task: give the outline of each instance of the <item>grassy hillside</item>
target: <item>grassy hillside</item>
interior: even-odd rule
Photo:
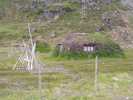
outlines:
[[[1,41],[19,40],[26,39],[27,35],[27,23],[31,21],[31,27],[32,33],[34,38],[38,38],[38,40],[42,40],[46,42],[51,45],[53,45],[50,47],[55,47],[55,46],[59,40],[59,39],[63,39],[65,34],[72,33],[80,32],[83,33],[88,33],[88,40],[97,42],[102,43],[107,43],[111,42],[109,47],[112,47],[111,43],[116,44],[114,43],[110,33],[109,35],[108,32],[112,30],[104,23],[102,18],[104,13],[107,12],[114,12],[119,10],[123,8],[120,4],[120,1],[118,1],[114,0],[110,5],[102,4],[102,6],[100,6],[100,10],[94,10],[96,9],[89,10],[88,8],[86,18],[82,19],[81,11],[81,7],[79,3],[68,2],[64,1],[59,4],[58,3],[52,4],[47,7],[48,6],[43,6],[39,4],[36,8],[32,9],[31,4],[28,0],[27,2],[27,6],[25,5],[26,1],[13,2],[15,3],[15,4],[11,6],[7,7],[8,11],[6,12],[9,16],[2,19],[1,22],[0,27],[1,25],[0,31],[0,35]],[[50,19],[50,20],[43,19],[39,20],[42,22],[34,23],[32,22],[37,22],[39,16],[44,13],[43,10],[49,10],[49,12],[53,13],[57,13],[65,11],[65,13],[64,13],[57,18]],[[102,30],[96,34],[95,35],[97,28],[101,28],[101,26],[103,30]],[[54,32],[55,36],[55,38],[51,37],[51,36]],[[18,6],[23,7],[19,9],[18,10]],[[42,37],[40,38],[37,37]]]
[[[75,3],[64,3],[64,6],[69,8],[73,8],[73,7],[77,10],[72,12],[66,13],[58,19],[50,23],[42,20],[41,23],[35,25],[35,23],[33,26],[36,30],[33,34],[40,36],[39,35],[46,37],[50,35],[49,33],[54,33],[54,31],[57,35],[58,36],[71,32],[79,32],[94,33],[96,30],[96,28],[103,25],[102,18],[102,14],[105,12],[116,11],[114,10],[122,9],[119,1],[114,0],[112,4],[108,5],[104,5],[102,6],[100,11],[92,11],[94,10],[88,12],[88,17],[84,20],[81,19],[80,6],[75,6]],[[5,15],[5,20],[3,16],[3,19],[0,24],[1,28],[0,33],[0,38],[11,38],[9,39],[18,38],[22,38],[24,33],[26,33],[26,27],[27,29],[26,23],[29,21],[33,22],[37,19],[31,19],[33,18],[37,18],[35,17],[40,16],[40,13],[35,13],[41,8],[36,8],[38,9],[31,11],[33,10],[25,11],[23,12],[24,8],[19,11],[16,10],[17,8],[10,7],[6,6],[7,4],[8,3],[12,1],[5,0],[1,0],[0,3],[5,8],[7,7],[8,10],[9,11],[4,13],[9,13],[10,11],[10,14],[6,14],[9,16],[7,18]],[[104,27],[104,33],[108,32],[109,31],[107,27]],[[24,2],[26,3],[26,1],[21,1],[19,5]],[[23,18],[27,16],[29,17],[26,19]],[[6,5],[4,6],[5,3]],[[28,19],[31,18],[30,20]],[[42,7],[41,9],[43,9]],[[50,9],[49,7],[48,9]],[[27,3],[28,5],[28,2]],[[30,7],[30,4],[29,5]],[[52,8],[52,5],[51,6]],[[34,21],[31,21],[32,20]]]

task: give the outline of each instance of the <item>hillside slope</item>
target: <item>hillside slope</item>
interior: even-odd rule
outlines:
[[[70,33],[73,32],[81,32],[88,33],[90,37],[95,38],[97,37],[93,37],[94,32],[99,32],[101,35],[106,36],[111,38],[121,45],[123,47],[133,47],[133,43],[132,40],[133,36],[132,29],[133,24],[132,20],[133,20],[132,10],[130,9],[129,8],[130,0],[124,0],[125,3],[126,1],[126,6],[123,2],[123,0],[100,0],[100,3],[96,0],[92,2],[89,3],[89,8],[86,10],[87,16],[85,19],[82,19],[82,15],[81,13],[82,3],[78,2],[81,0],[75,0],[69,1],[62,0],[59,2],[56,1],[46,2],[48,0],[42,0],[41,3],[35,2],[30,1],[32,0],[15,0],[9,1],[11,0],[4,0],[6,1],[1,0],[1,2],[0,0],[1,7],[0,13],[2,25],[1,23],[0,38],[3,39],[7,39],[5,38],[12,39],[20,39],[24,37],[27,29],[26,23],[30,21],[31,22],[37,22],[39,21],[41,23],[36,23],[32,24],[32,29],[34,36],[35,36],[39,39],[44,39],[49,42],[55,43],[58,39],[63,38],[64,34]],[[53,33],[55,37],[53,39]],[[5,6],[1,6],[4,5],[5,3]]]

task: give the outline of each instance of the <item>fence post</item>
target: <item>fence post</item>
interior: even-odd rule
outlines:
[[[42,100],[42,76],[41,65],[39,61],[38,65],[38,69],[39,67],[38,72],[38,83],[39,95],[39,100]]]
[[[98,73],[99,75],[98,68],[98,56],[96,56],[95,61],[95,81],[94,79],[95,83],[94,81],[95,85],[95,90],[97,94],[98,88]]]
[[[42,82],[41,71],[40,64],[39,66],[38,79],[39,91],[39,96],[40,100],[42,100]]]

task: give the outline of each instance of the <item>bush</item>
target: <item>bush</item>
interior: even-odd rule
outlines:
[[[124,52],[123,51],[118,44],[111,42],[108,43],[108,42],[104,44],[103,44],[102,48],[100,48],[92,55],[94,56],[99,55],[97,56],[104,57],[123,57],[124,56]]]
[[[50,48],[49,44],[42,42],[37,42],[37,46],[36,51],[38,51],[42,53],[43,52],[47,52],[51,51],[51,46]]]
[[[56,57],[60,55],[59,49],[60,48],[56,47],[53,49],[52,56]]]
[[[81,52],[69,52],[65,51],[61,53],[59,53],[58,49],[55,49],[53,52],[53,56],[56,57],[58,57],[66,59],[82,59],[87,58],[92,56],[90,55],[85,54],[87,53]]]
[[[79,8],[81,6],[79,4],[75,2],[76,3],[72,2],[64,2],[64,9],[66,12],[70,12]]]

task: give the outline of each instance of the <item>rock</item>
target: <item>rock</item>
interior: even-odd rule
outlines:
[[[133,0],[121,0],[121,2],[122,4],[130,9],[133,9]]]
[[[122,12],[116,11],[113,11],[109,12],[105,12],[102,16],[102,18],[101,18],[105,26],[112,30],[113,28],[114,27],[119,26],[123,27],[127,27],[128,23],[126,19],[127,19],[125,15],[124,17],[124,14]]]
[[[96,27],[96,32],[99,32],[104,31],[104,25],[102,26]]]
[[[128,28],[126,28],[118,26],[119,27],[115,27],[115,29],[113,29],[111,34],[113,39],[121,45],[121,47],[128,48],[128,47],[133,48],[133,44],[132,41],[133,37],[132,32],[133,34],[132,29]]]
[[[107,4],[111,4],[113,0],[103,0],[103,3]]]
[[[53,33],[49,33],[51,38],[55,38],[56,37],[56,33],[54,31]]]
[[[120,80],[116,77],[111,78],[115,81],[119,81]]]

